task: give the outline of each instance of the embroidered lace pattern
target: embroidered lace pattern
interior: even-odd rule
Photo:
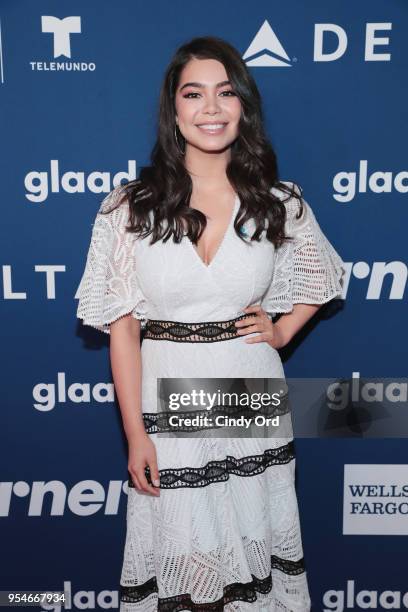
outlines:
[[[109,324],[128,314],[141,321],[141,328],[144,329],[147,319],[147,306],[145,298],[139,287],[137,276],[134,252],[134,245],[135,235],[123,231],[127,223],[128,205],[120,205],[114,208],[122,192],[120,188],[116,188],[103,200],[95,219],[84,271],[75,295],[79,299],[77,311],[77,317],[83,320],[83,323],[107,334],[111,333]],[[108,214],[99,214],[103,212]]]
[[[234,323],[247,317],[255,316],[255,313],[249,313],[230,320],[213,322],[208,322],[190,323],[173,321],[157,320],[151,319],[147,321],[144,338],[159,340],[168,340],[182,342],[212,342],[225,340],[238,337],[237,330]]]
[[[297,218],[300,206],[297,198],[292,198],[285,203],[287,214],[285,229],[285,234],[295,239],[285,243],[276,250],[273,277],[272,281],[260,304],[273,318],[278,313],[287,313],[292,311],[293,305],[297,303],[314,304],[323,304],[335,298],[342,298],[346,269],[343,261],[331,243],[322,231],[313,211],[307,201],[302,196],[303,208],[303,213],[301,217]],[[295,186],[297,193],[301,193],[299,187]]]
[[[310,612],[311,606],[304,563],[296,492],[294,447],[289,435],[278,441],[262,438],[228,438],[219,441],[210,431],[204,443],[200,436],[157,436],[155,440],[159,465],[161,495],[156,497],[140,491],[128,481],[127,532],[121,578],[120,612],[171,612],[216,610],[224,612]],[[294,239],[276,250],[268,241],[253,242],[251,248],[231,231],[226,235],[218,258],[205,270],[186,239],[177,245],[171,241],[150,244],[125,231],[128,220],[128,205],[122,204],[115,208],[122,191],[118,187],[105,198],[95,219],[85,269],[75,297],[79,297],[77,316],[85,323],[109,335],[111,322],[129,314],[140,321],[146,333],[141,338],[173,341],[142,343],[142,413],[147,433],[160,433],[166,426],[167,414],[146,412],[156,408],[158,377],[282,377],[282,365],[278,351],[263,343],[223,342],[237,336],[236,319],[225,320],[242,312],[245,306],[257,303],[272,317],[279,312],[291,312],[295,303],[321,304],[342,295],[346,266],[321,230],[308,203],[303,201],[304,214],[298,219],[299,202],[294,198],[286,199],[286,233]],[[149,468],[144,473],[151,484]]]
[[[193,602],[190,596],[186,594],[163,598],[158,598],[157,605],[158,612],[171,612],[188,610],[194,612],[202,612],[206,611],[217,612],[223,612],[225,605],[230,602],[237,601],[253,602],[257,601],[257,593],[267,594],[271,591],[273,583],[272,571],[266,578],[259,578],[253,575],[251,581],[246,583],[237,583],[228,584],[224,589],[223,597],[213,602],[197,604]],[[120,601],[134,603],[143,601],[152,594],[158,592],[157,580],[154,576],[142,584],[135,586],[126,586],[120,585]],[[304,557],[296,561],[285,559],[271,555],[271,568],[292,576],[296,576],[305,572]]]
[[[225,459],[208,462],[204,467],[187,467],[171,469],[165,469],[159,470],[160,486],[161,489],[172,489],[184,487],[206,487],[212,483],[225,481],[229,479],[231,474],[247,477],[257,475],[263,472],[269,467],[275,465],[283,465],[295,459],[294,444],[292,440],[281,447],[266,449],[263,454],[242,457],[238,459],[232,456],[227,455]],[[152,484],[150,472],[150,468],[146,465],[145,472],[147,481]],[[129,488],[135,486],[132,480],[129,476],[128,483]]]

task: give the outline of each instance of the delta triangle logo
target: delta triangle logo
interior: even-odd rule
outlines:
[[[243,56],[243,59],[252,58],[245,62],[248,66],[261,67],[275,67],[279,66],[286,67],[291,67],[290,59],[286,52],[267,20],[266,19],[257,33]]]

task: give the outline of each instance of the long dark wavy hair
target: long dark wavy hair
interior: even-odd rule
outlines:
[[[194,38],[178,49],[166,70],[160,94],[157,139],[150,156],[151,165],[142,167],[139,174],[139,178],[126,184],[120,202],[127,200],[129,204],[129,224],[127,230],[145,238],[152,233],[151,245],[160,239],[166,241],[173,235],[173,242],[180,242],[185,232],[190,240],[196,244],[206,226],[206,216],[200,211],[189,206],[192,189],[192,180],[184,165],[183,156],[175,140],[175,128],[177,131],[178,141],[185,145],[185,141],[175,122],[175,95],[182,70],[191,59],[215,59],[223,64],[234,92],[240,99],[242,108],[237,137],[231,146],[231,157],[226,169],[227,178],[240,200],[240,210],[234,221],[234,228],[241,239],[245,240],[240,231],[243,224],[250,218],[254,219],[256,229],[250,240],[259,240],[268,220],[266,237],[278,247],[288,238],[284,232],[286,209],[282,200],[271,193],[271,188],[276,187],[289,196],[299,198],[301,215],[302,209],[301,196],[292,188],[280,182],[276,155],[265,134],[261,98],[255,82],[237,50],[227,42],[217,37],[206,36]]]

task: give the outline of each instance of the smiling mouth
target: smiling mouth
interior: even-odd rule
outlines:
[[[218,134],[222,133],[225,129],[227,125],[227,123],[214,123],[212,124],[197,124],[196,127],[197,127],[203,132],[209,134]]]

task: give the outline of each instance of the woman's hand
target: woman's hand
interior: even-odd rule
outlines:
[[[145,473],[145,468],[147,464],[150,469],[151,480],[156,487],[159,487],[159,474],[157,464],[156,448],[149,435],[146,432],[139,435],[133,440],[129,442],[129,447],[128,470],[135,486],[138,490],[146,492],[156,496],[160,496],[160,491],[148,483]]]
[[[272,322],[263,308],[259,305],[253,305],[244,309],[244,312],[249,313],[256,313],[256,316],[251,316],[235,322],[236,327],[244,329],[238,329],[237,332],[240,335],[250,334],[258,331],[260,335],[249,338],[244,341],[247,343],[267,342],[272,348],[278,349],[285,345],[285,342],[278,326]]]

